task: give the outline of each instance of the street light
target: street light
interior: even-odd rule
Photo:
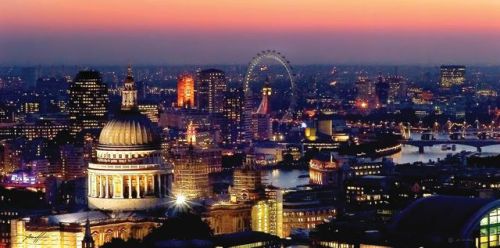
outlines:
[[[179,206],[184,205],[186,204],[187,200],[185,196],[183,195],[177,195],[175,201],[175,205]]]

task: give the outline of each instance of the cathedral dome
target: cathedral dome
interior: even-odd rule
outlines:
[[[108,122],[102,130],[99,137],[99,145],[102,146],[122,147],[139,146],[153,146],[159,144],[159,137],[151,121],[145,116],[136,111],[122,111],[116,117]]]

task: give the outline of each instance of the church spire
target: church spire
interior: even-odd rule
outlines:
[[[194,126],[192,121],[191,120],[187,127],[186,135],[186,139],[189,144],[192,145],[196,144],[196,130],[195,126]]]
[[[94,248],[95,246],[95,244],[91,234],[90,225],[89,219],[87,218],[85,225],[85,230],[84,237],[82,241],[82,248]]]
[[[121,109],[124,110],[128,110],[135,109],[137,106],[137,90],[135,86],[135,82],[132,73],[132,67],[129,63],[129,65],[127,69],[127,76],[124,82],[124,87],[122,91],[122,104]]]
[[[132,65],[130,64],[128,64],[127,73],[127,78],[130,77],[132,77]]]

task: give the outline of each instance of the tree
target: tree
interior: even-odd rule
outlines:
[[[136,239],[129,239],[126,241],[122,239],[118,238],[114,238],[110,241],[112,242],[105,243],[101,248],[130,248],[143,247],[140,241]]]
[[[164,240],[170,240],[174,239],[179,240],[193,240],[191,239],[207,240],[211,238],[212,232],[208,224],[205,222],[198,216],[191,213],[182,213],[178,215],[167,219],[163,225],[158,228],[154,230],[148,235],[144,238],[143,243],[146,247],[150,247],[156,242]]]

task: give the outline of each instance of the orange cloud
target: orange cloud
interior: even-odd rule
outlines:
[[[24,0],[22,1],[2,1],[0,7],[3,11],[0,17],[0,28],[16,30],[50,30],[54,31],[89,30],[119,31],[136,30],[220,30],[263,31],[346,30],[385,30],[458,31],[500,31],[500,1],[488,0],[363,0],[211,0],[138,0],[134,1],[118,0],[43,0]]]

